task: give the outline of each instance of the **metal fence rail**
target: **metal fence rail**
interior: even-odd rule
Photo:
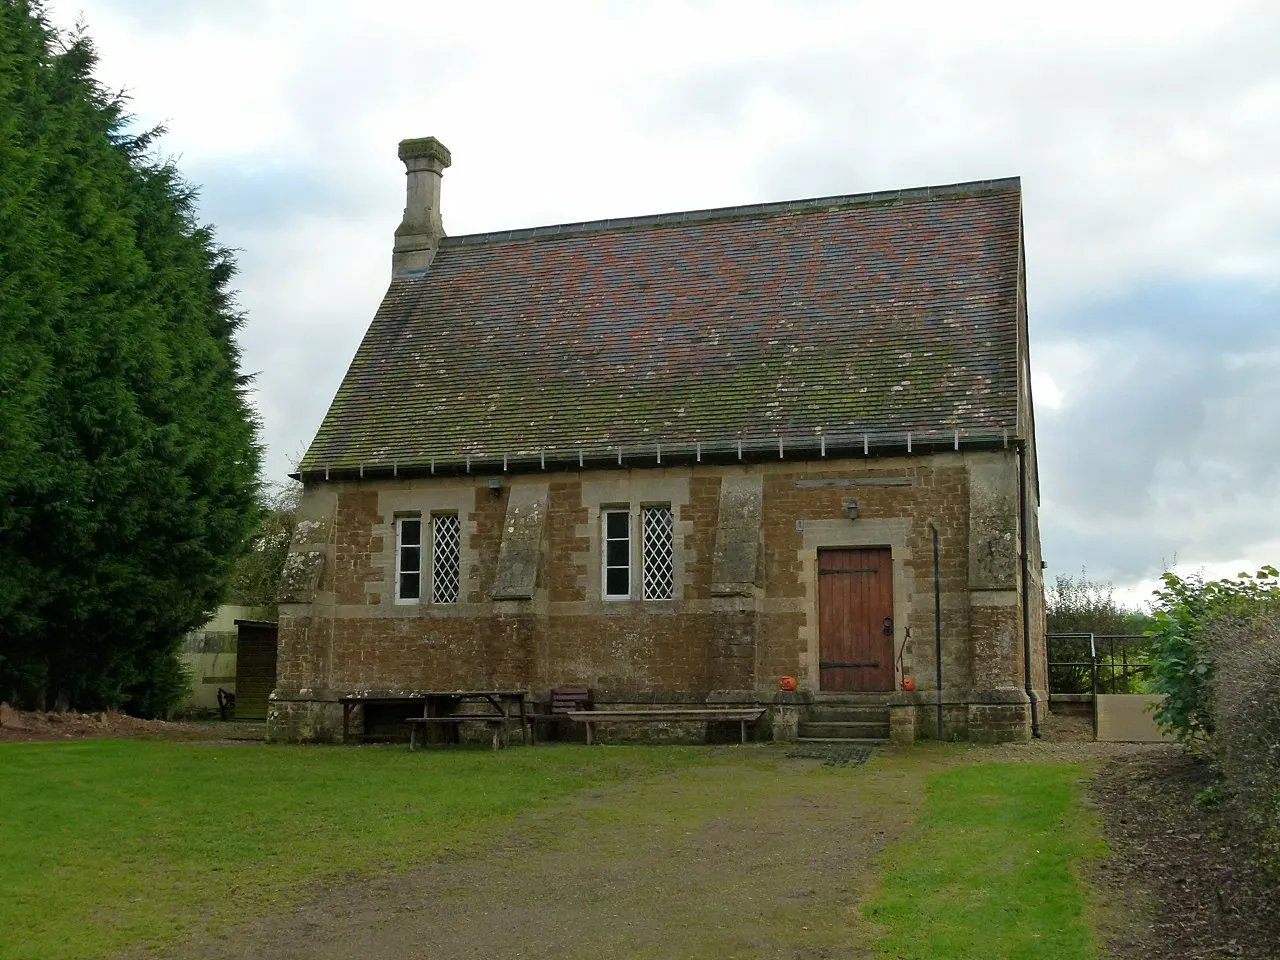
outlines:
[[[1143,682],[1150,671],[1149,651],[1151,639],[1144,635],[1106,635],[1087,633],[1063,633],[1047,635],[1049,678],[1049,692],[1063,694],[1135,692],[1133,688]]]

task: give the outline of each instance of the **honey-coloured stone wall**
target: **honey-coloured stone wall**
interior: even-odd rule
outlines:
[[[593,687],[598,703],[753,702],[772,706],[783,674],[799,678],[798,702],[820,694],[817,553],[823,548],[880,547],[891,550],[893,583],[895,683],[909,673],[918,688],[914,694],[890,694],[899,705],[918,705],[920,732],[931,732],[936,683],[933,540],[937,531],[942,619],[942,687],[950,734],[1015,740],[1027,736],[1028,701],[1023,678],[1023,590],[1032,601],[1033,672],[1043,685],[1043,624],[1038,535],[1031,529],[1035,579],[1021,580],[1016,451],[1012,449],[882,458],[658,467],[505,475],[495,484],[486,475],[308,483],[293,551],[298,583],[281,606],[279,671],[268,728],[272,739],[336,739],[341,732],[340,696],[362,693],[403,694],[432,690],[519,687],[542,697],[554,686],[581,684]],[[633,596],[641,581],[640,510],[651,505],[669,505],[673,518],[673,600],[603,599],[601,510],[624,508],[632,511]],[[420,603],[396,600],[396,519],[453,512],[461,523],[461,589],[458,603],[431,603],[425,584]],[[848,499],[858,501],[857,519],[848,518]]]

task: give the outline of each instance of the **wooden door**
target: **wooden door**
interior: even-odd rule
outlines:
[[[276,684],[277,658],[277,624],[261,622],[238,622],[235,718],[240,719],[266,720],[268,710],[268,699]]]
[[[888,691],[894,688],[894,638],[891,552],[888,548],[822,549],[818,552],[820,689],[826,691]]]

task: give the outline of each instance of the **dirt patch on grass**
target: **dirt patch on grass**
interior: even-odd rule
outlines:
[[[1213,783],[1203,762],[1172,747],[1116,759],[1091,782],[1089,793],[1100,809],[1111,855],[1095,864],[1093,878],[1117,907],[1108,911],[1108,949],[1119,960],[1201,960],[1226,957],[1272,960],[1280,957],[1280,885],[1249,865],[1248,831],[1235,820],[1228,806],[1197,803],[1196,794]]]
[[[100,737],[152,737],[177,740],[262,740],[265,732],[262,724],[202,722],[184,722],[141,719],[113,711],[95,713],[20,711],[0,702],[0,742],[25,741],[43,741]]]
[[[910,827],[920,810],[927,774],[956,761],[953,755],[887,752],[861,767],[828,767],[819,760],[788,759],[776,748],[747,748],[730,763],[715,763],[648,782],[596,792],[553,810],[523,815],[487,845],[452,851],[404,874],[344,879],[280,913],[176,948],[169,956],[207,958],[344,958],[367,955],[465,960],[579,956],[622,958],[782,958],[793,960],[868,957],[872,932],[858,914],[859,901],[873,880],[876,854]]]

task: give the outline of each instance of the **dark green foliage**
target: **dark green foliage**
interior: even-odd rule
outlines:
[[[1155,621],[1151,634],[1152,671],[1151,690],[1165,697],[1155,714],[1156,721],[1186,745],[1198,745],[1214,734],[1213,676],[1215,660],[1213,645],[1214,634],[1204,629],[1214,619],[1229,616],[1251,616],[1280,601],[1280,572],[1268,565],[1252,576],[1242,573],[1236,577],[1207,582],[1197,574],[1184,579],[1169,571],[1163,575],[1164,588],[1156,592],[1153,604]]]
[[[0,0],[0,695],[89,707],[132,702],[147,713],[162,712],[172,680],[174,646],[222,600],[231,568],[256,524],[255,490],[259,453],[233,335],[240,323],[228,287],[235,263],[194,218],[193,189],[149,148],[158,131],[131,133],[120,97],[106,94],[92,78],[95,56],[87,37],[60,37],[48,26],[38,5],[18,0]]]
[[[1092,691],[1092,675],[1089,666],[1070,666],[1065,664],[1088,664],[1091,654],[1088,636],[1133,638],[1123,643],[1102,641],[1098,651],[1103,660],[1099,679],[1103,688],[1110,692],[1129,692],[1143,681],[1141,673],[1128,671],[1124,661],[1141,661],[1143,656],[1141,636],[1151,627],[1151,616],[1115,601],[1113,584],[1089,579],[1083,569],[1078,577],[1059,575],[1046,591],[1046,609],[1047,631],[1050,635],[1079,635],[1071,637],[1051,636],[1051,660],[1057,665],[1050,667],[1050,690],[1056,693],[1086,693]],[[1126,657],[1111,655],[1122,647],[1126,648]]]
[[[1225,791],[1250,829],[1261,863],[1271,872],[1280,877],[1280,608],[1269,602],[1253,612],[1219,617],[1206,627],[1207,644],[1213,651],[1212,715],[1213,729],[1212,753],[1223,779]]]

